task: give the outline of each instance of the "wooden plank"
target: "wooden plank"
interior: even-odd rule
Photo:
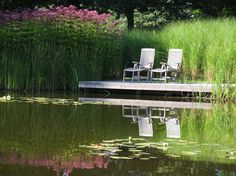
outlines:
[[[123,90],[131,90],[150,91],[161,91],[180,92],[199,92],[197,93],[204,92],[212,92],[213,86],[213,84],[191,84],[171,83],[159,83],[139,82],[129,82],[109,81],[80,81],[79,84],[79,88],[88,89],[109,89],[114,90],[112,89]]]
[[[106,98],[86,98],[83,97],[79,98],[79,101],[84,102],[91,102],[96,103],[98,102],[106,104],[115,105],[134,106],[138,106],[157,107],[175,108],[182,109],[180,108],[187,109],[210,109],[212,108],[212,104],[210,103],[189,102],[170,101],[164,101],[148,100],[130,99],[124,99]]]

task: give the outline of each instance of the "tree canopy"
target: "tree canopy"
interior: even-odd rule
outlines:
[[[190,9],[197,9],[206,16],[217,17],[223,15],[231,15],[236,16],[236,4],[235,0],[223,0],[225,1],[219,0],[107,0],[109,1],[103,0],[46,0],[42,1],[38,0],[2,0],[0,4],[0,8],[3,10],[9,9],[30,8],[37,6],[47,6],[51,4],[60,5],[68,5],[73,4],[80,8],[86,8],[95,9],[101,12],[105,12],[109,10],[113,10],[118,14],[123,14],[127,17],[128,23],[128,28],[131,29],[134,27],[134,10],[143,11],[148,11],[151,9],[164,10],[172,12],[171,14],[181,18],[179,11],[182,9],[192,8]]]

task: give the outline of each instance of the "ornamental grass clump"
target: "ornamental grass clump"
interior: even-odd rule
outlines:
[[[1,89],[28,90],[56,90],[60,89],[67,90],[73,90],[77,89],[79,80],[111,79],[117,76],[121,69],[120,46],[119,42],[121,38],[122,32],[119,27],[119,23],[113,19],[110,14],[99,14],[95,11],[83,10],[79,10],[73,6],[66,7],[60,6],[49,9],[43,8],[31,10],[27,9],[20,13],[16,12],[2,12],[0,34],[1,47],[0,58],[0,85]]]
[[[190,82],[203,81],[209,83],[213,83],[217,85],[214,90],[218,97],[231,98],[235,97],[236,93],[236,88],[232,85],[236,83],[236,22],[235,18],[208,20],[203,20],[180,22],[169,25],[165,28],[159,33],[157,33],[157,38],[159,38],[160,45],[165,46],[165,52],[170,48],[183,48],[183,74],[185,79],[192,81]],[[225,85],[223,90],[221,88],[223,83]]]
[[[236,81],[235,77],[236,73],[235,67],[236,63],[236,49],[235,51],[236,43],[236,20],[232,18],[231,19],[204,20],[181,22],[172,24],[168,26],[158,34],[161,44],[166,46],[168,48],[182,48],[184,51],[183,69],[185,77],[186,77],[192,80],[206,80],[213,83],[235,83]]]

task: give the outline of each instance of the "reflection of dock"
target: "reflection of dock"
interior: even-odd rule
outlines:
[[[153,137],[153,123],[152,123],[154,119],[160,122],[158,124],[166,124],[167,138],[180,138],[180,126],[178,116],[175,109],[211,109],[213,104],[209,103],[190,102],[170,101],[144,100],[134,99],[126,99],[104,98],[79,98],[79,101],[84,102],[89,102],[102,104],[117,105],[122,106],[122,116],[126,118],[131,118],[133,123],[137,123],[139,130],[139,136],[149,137]]]
[[[212,104],[211,103],[207,103],[189,102],[171,101],[165,101],[147,100],[129,99],[121,99],[103,98],[79,98],[79,101],[84,102],[94,102],[94,103],[98,102],[106,104],[115,105],[135,106],[139,106],[158,107],[175,108],[192,109],[210,109],[212,108]]]

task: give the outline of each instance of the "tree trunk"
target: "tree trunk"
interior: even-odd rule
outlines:
[[[129,8],[125,10],[125,15],[127,18],[128,26],[128,30],[132,30],[134,27],[134,9]]]

